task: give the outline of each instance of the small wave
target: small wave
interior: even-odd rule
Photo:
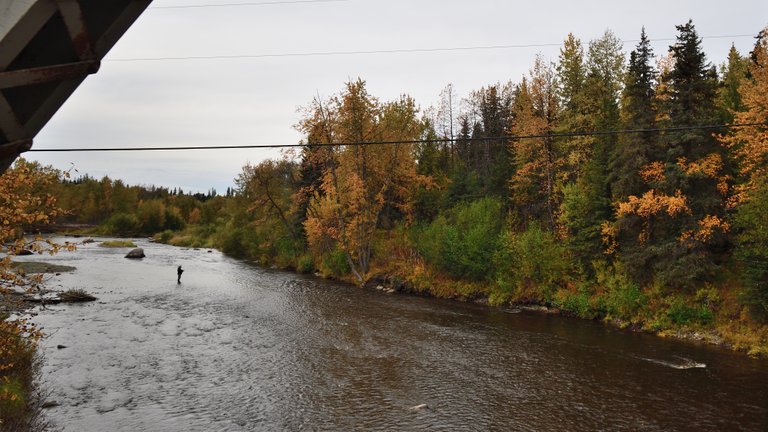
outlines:
[[[694,369],[699,368],[705,368],[708,366],[704,363],[702,363],[683,357],[678,356],[673,356],[678,360],[674,361],[669,361],[665,360],[642,357],[635,357],[641,360],[653,363],[672,368],[682,370]]]

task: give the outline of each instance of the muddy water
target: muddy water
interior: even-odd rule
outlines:
[[[77,267],[74,273],[61,275],[50,281],[53,288],[83,288],[99,297],[99,302],[83,305],[58,305],[41,312],[36,319],[50,336],[44,342],[43,386],[60,406],[47,410],[47,417],[65,431],[164,431],[429,430],[434,431],[519,430],[523,431],[602,430],[652,431],[765,430],[768,426],[768,363],[720,350],[620,331],[596,323],[527,313],[514,314],[478,306],[378,293],[298,275],[262,269],[206,250],[189,250],[141,242],[148,257],[139,261],[124,260],[125,250],[102,249],[93,244],[46,260]],[[186,268],[181,285],[176,285],[176,265]],[[425,403],[429,408],[411,409]]]

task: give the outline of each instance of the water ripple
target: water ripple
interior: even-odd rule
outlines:
[[[61,405],[46,412],[64,431],[171,431],[420,430],[439,431],[518,430],[522,431],[599,430],[655,431],[760,430],[768,424],[768,363],[720,351],[610,329],[595,323],[524,313],[508,313],[476,306],[420,298],[393,296],[291,274],[261,269],[203,250],[187,250],[140,242],[149,257],[139,262],[127,261],[115,252],[95,247],[56,257],[59,263],[78,266],[76,273],[60,275],[55,283],[94,292],[104,304],[65,306],[43,312],[36,319],[47,330],[42,384]],[[175,282],[175,264],[186,267],[182,285]]]

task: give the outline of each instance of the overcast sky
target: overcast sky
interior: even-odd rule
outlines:
[[[586,44],[609,28],[623,40],[636,40],[643,25],[651,39],[675,38],[675,26],[692,18],[701,37],[710,62],[722,64],[732,43],[744,54],[754,44],[751,37],[715,38],[726,35],[754,35],[768,24],[768,1],[760,0],[531,1],[467,0],[355,0],[226,7],[172,8],[168,6],[255,3],[264,0],[155,0],[103,61],[100,71],[86,80],[37,137],[33,148],[278,144],[295,143],[302,138],[292,127],[300,119],[296,109],[309,103],[314,95],[328,96],[338,92],[346,81],[360,77],[367,81],[370,93],[386,101],[405,93],[411,95],[423,109],[437,102],[440,91],[451,82],[461,97],[487,84],[521,80],[538,52],[556,61],[558,46],[437,52],[183,60],[123,60],[177,57],[274,54],[538,44],[559,44],[571,31]],[[221,192],[231,185],[245,163],[280,156],[276,149],[122,153],[27,153],[25,157],[61,168],[75,167],[79,173],[122,179],[131,184],[152,184],[203,192],[212,187]],[[656,54],[666,53],[670,40],[653,42]],[[627,42],[625,50],[630,51],[636,42]]]

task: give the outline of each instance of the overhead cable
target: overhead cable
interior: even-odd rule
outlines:
[[[277,1],[252,2],[238,3],[205,4],[187,5],[159,6],[152,6],[151,9],[187,9],[206,8],[229,7],[263,6],[279,5],[298,4],[323,3],[327,3],[348,2],[349,0],[281,0]]]
[[[768,122],[758,123],[726,124],[637,129],[630,129],[603,131],[555,133],[523,135],[508,135],[492,137],[444,138],[412,140],[395,140],[352,142],[318,143],[270,144],[238,145],[192,146],[158,147],[127,147],[123,148],[115,147],[89,148],[45,148],[41,149],[33,148],[28,152],[127,152],[150,151],[180,151],[205,150],[267,149],[301,147],[369,146],[380,145],[425,144],[434,143],[463,142],[513,141],[527,139],[547,139],[592,136],[619,135],[641,133],[664,132],[673,132],[695,130],[713,130],[763,126],[768,126]]]
[[[411,48],[395,49],[363,50],[280,53],[243,54],[223,55],[207,55],[193,56],[159,57],[113,58],[104,60],[111,62],[133,62],[166,61],[215,60],[276,58],[297,57],[347,56],[356,55],[419,53],[496,50],[527,48],[562,47],[562,42],[557,43],[516,44],[486,45],[455,47]],[[735,35],[721,35],[702,37],[702,39],[728,39],[750,37],[754,37],[754,34],[739,34]],[[655,42],[673,41],[677,38],[660,38],[649,40]],[[622,40],[623,43],[638,43],[639,39]]]

